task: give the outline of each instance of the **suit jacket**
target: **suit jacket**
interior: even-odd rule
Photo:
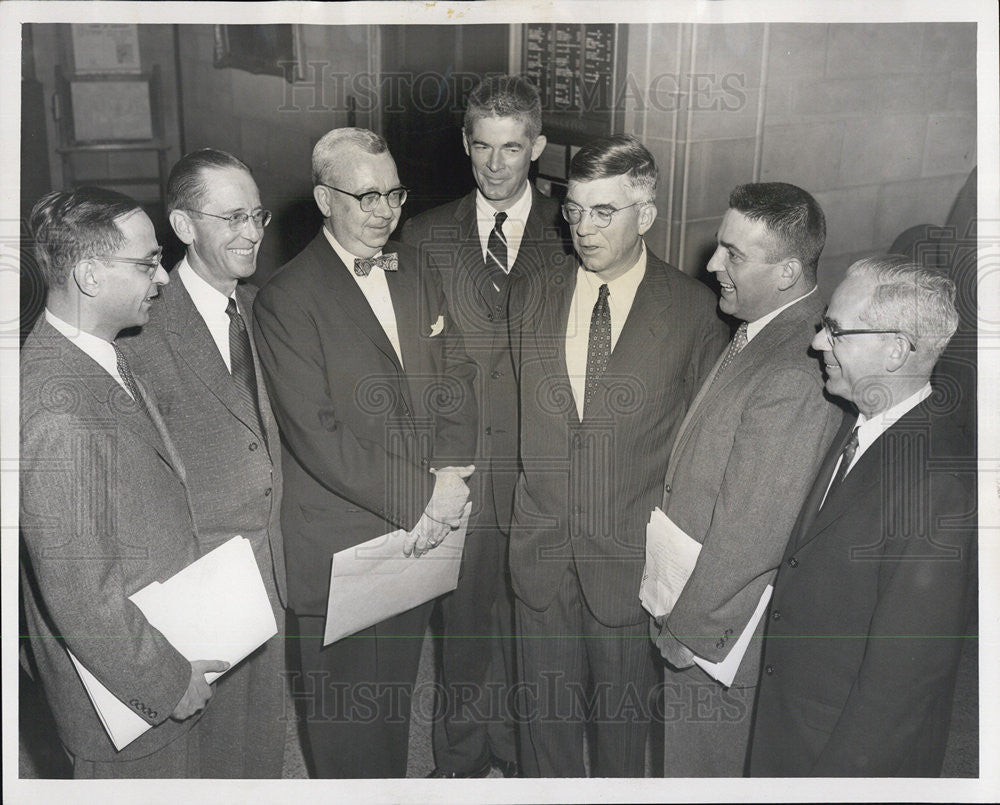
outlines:
[[[175,273],[172,282],[162,288],[150,311],[150,319],[138,335],[118,340],[135,360],[132,365],[153,388],[163,416],[186,467],[199,542],[205,553],[238,533],[255,544],[268,540],[274,566],[260,569],[262,574],[271,573],[281,597],[285,601],[285,573],[280,521],[282,482],[279,434],[266,391],[256,349],[251,336],[260,411],[265,433],[261,433],[259,421],[242,399],[210,333],[182,281]],[[252,302],[257,288],[241,285],[236,290],[238,304],[250,330]]]
[[[510,352],[507,312],[510,287],[527,271],[539,271],[568,258],[568,251],[559,226],[559,204],[532,188],[532,203],[519,249],[502,294],[495,293],[485,267],[477,223],[475,190],[460,199],[430,210],[408,221],[402,231],[402,238],[433,262],[441,275],[444,294],[467,353],[477,366],[476,397],[479,407],[476,467],[483,494],[493,496],[492,507],[503,530],[508,531],[517,471],[517,390]]]
[[[430,467],[471,463],[475,450],[474,368],[462,355],[435,272],[419,263],[415,250],[402,244],[388,244],[384,252],[398,251],[400,270],[386,274],[396,319],[405,370],[356,282],[321,232],[304,250],[275,274],[258,295],[254,305],[254,325],[260,359],[281,433],[285,482],[281,516],[285,543],[290,607],[299,615],[325,615],[332,553],[399,528],[412,529],[429,501],[433,483]]]
[[[569,310],[576,283],[577,266],[572,262],[529,273],[512,289],[511,310],[521,311],[519,319],[511,321],[512,348],[519,374],[521,415],[520,445],[522,472],[517,481],[510,545],[510,564],[515,593],[527,606],[540,611],[548,606],[569,563],[574,562],[588,606],[595,617],[609,627],[640,623],[645,616],[637,597],[644,563],[645,528],[653,507],[659,504],[667,460],[678,426],[701,381],[726,343],[726,329],[715,313],[715,297],[705,286],[647,252],[647,267],[597,393],[584,421],[580,422],[567,373],[565,342]]]
[[[20,527],[25,551],[21,577],[26,619],[35,661],[63,743],[75,756],[92,761],[132,760],[150,755],[190,729],[199,716],[178,723],[168,718],[188,687],[191,666],[126,598],[153,581],[164,581],[196,558],[198,554],[185,488],[183,467],[155,410],[155,399],[147,392],[147,405],[154,411],[152,420],[104,369],[52,327],[42,316],[26,340],[21,355]],[[67,648],[118,698],[154,727],[120,752],[115,751],[68,656]]]
[[[714,662],[722,661],[748,623],[767,584],[772,582],[799,510],[828,447],[842,419],[842,410],[823,394],[824,381],[818,357],[808,351],[826,307],[818,291],[781,312],[752,339],[721,376],[709,375],[685,419],[673,448],[665,480],[662,509],[683,531],[703,545],[698,562],[656,642],[668,659],[672,659],[676,638],[698,656]],[[755,641],[748,650],[733,685],[756,684],[761,644]]]
[[[751,758],[752,776],[937,776],[940,772],[948,729],[956,669],[976,583],[976,469],[969,444],[953,419],[937,412],[933,396],[910,411],[873,443],[815,513],[856,418],[847,417],[827,456],[790,540],[776,584],[766,640]]]

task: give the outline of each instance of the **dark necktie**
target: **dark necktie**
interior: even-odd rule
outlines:
[[[495,217],[495,226],[490,232],[487,243],[487,251],[485,259],[488,276],[498,292],[502,288],[507,276],[507,241],[502,229],[508,215],[504,212],[496,212]]]
[[[126,388],[137,405],[146,410],[145,402],[137,386],[134,376],[123,352],[116,343],[112,343],[116,356],[117,369],[122,380]]]
[[[859,428],[855,427],[841,452],[841,459],[837,471],[827,492],[824,502],[828,499],[835,489],[841,485],[845,478],[859,446]]]
[[[607,368],[611,350],[611,319],[608,301],[609,289],[607,284],[601,284],[598,299],[593,309],[590,327],[586,370],[584,407],[584,416],[591,404],[597,389],[597,385]]]
[[[367,276],[374,266],[380,268],[384,271],[398,271],[398,257],[397,253],[390,253],[374,257],[360,258],[355,258],[353,270],[357,276]]]
[[[229,331],[231,374],[239,394],[249,411],[255,418],[262,437],[266,438],[262,424],[260,414],[255,371],[249,338],[243,318],[239,312],[235,300],[230,297],[227,304],[226,312],[229,317]]]
[[[747,334],[748,322],[742,322],[731,340],[728,350],[713,379],[713,382],[719,378],[745,347],[748,343]]]

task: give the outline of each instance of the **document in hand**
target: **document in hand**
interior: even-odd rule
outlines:
[[[230,663],[230,669],[277,633],[277,625],[249,540],[236,536],[200,558],[163,583],[155,582],[129,596],[150,623],[188,660],[223,660]],[[152,726],[115,696],[69,652],[102,723],[118,751],[130,743]],[[212,682],[222,674],[215,672],[205,674],[206,681]]]
[[[435,598],[456,588],[471,508],[470,502],[465,508],[459,528],[451,532],[437,547],[418,557],[404,555],[403,547],[408,532],[398,530],[333,554],[324,641],[327,645]]]
[[[642,605],[653,617],[662,617],[670,613],[692,573],[701,550],[701,544],[689,536],[668,517],[660,508],[656,507],[652,512],[646,531],[646,561],[639,592]]]

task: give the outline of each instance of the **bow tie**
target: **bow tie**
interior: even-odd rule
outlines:
[[[358,276],[367,276],[374,266],[380,268],[384,271],[398,271],[398,257],[397,253],[390,253],[374,257],[362,258],[354,258],[354,273]]]

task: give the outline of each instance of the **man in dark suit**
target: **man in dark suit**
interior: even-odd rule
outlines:
[[[842,419],[842,410],[824,395],[819,357],[808,348],[820,325],[825,305],[816,287],[816,269],[825,238],[825,218],[818,204],[805,190],[783,183],[759,183],[735,187],[717,234],[717,248],[707,266],[720,282],[720,309],[741,322],[729,347],[702,386],[680,428],[668,465],[661,509],[701,549],[693,570],[667,617],[654,619],[650,632],[668,664],[665,674],[665,776],[743,776],[760,655],[760,641],[753,641],[740,660],[736,678],[724,688],[694,660],[721,663],[751,621],[767,586],[772,583],[794,521],[813,477]],[[753,628],[759,637],[765,623],[761,617]]]
[[[716,315],[710,290],[648,252],[642,238],[655,220],[656,163],[635,137],[614,136],[589,143],[574,156],[564,210],[580,265],[551,265],[525,275],[511,290],[511,309],[520,313],[511,323],[512,350],[519,377],[521,416],[520,448],[522,471],[517,483],[510,539],[510,557],[518,630],[525,745],[522,754],[525,774],[548,776],[584,776],[584,730],[589,722],[594,776],[642,776],[656,671],[646,616],[639,602],[646,524],[661,495],[669,448],[689,402],[726,342],[726,329]]]
[[[768,626],[751,751],[751,776],[935,776],[940,775],[962,638],[976,584],[976,469],[971,449],[942,399],[934,394],[929,381],[934,365],[956,328],[955,287],[949,278],[892,255],[858,260],[836,290],[813,346],[824,354],[828,391],[850,402],[857,411],[846,416],[798,517],[776,583]]]
[[[203,771],[215,778],[280,778],[287,727],[284,716],[284,561],[279,518],[281,494],[280,440],[248,327],[256,288],[239,282],[254,273],[258,248],[271,213],[261,208],[259,192],[247,166],[228,153],[205,148],[187,155],[173,167],[168,181],[167,202],[171,226],[188,249],[150,311],[150,319],[137,336],[121,340],[157,396],[161,411],[185,465],[201,553],[206,553],[238,533],[250,541],[278,624],[278,634],[217,682],[215,698],[202,719],[201,729],[210,750],[202,756]]]
[[[70,192],[52,192],[36,204],[30,217],[37,258],[49,288],[46,309],[25,342],[21,356],[20,526],[25,550],[21,586],[32,653],[63,744],[72,758],[75,777],[200,777],[201,735],[196,714],[213,695],[204,673],[225,670],[228,664],[208,658],[190,663],[153,628],[127,596],[155,581],[164,581],[199,556],[185,485],[185,469],[158,412],[154,395],[133,372],[114,340],[120,330],[144,324],[159,287],[168,283],[152,223],[136,202],[116,192],[86,187]],[[107,736],[69,654],[152,728],[119,752]]]
[[[332,554],[399,528],[411,531],[406,551],[432,550],[459,521],[470,491],[464,481],[472,472],[475,443],[474,369],[453,337],[452,325],[436,273],[420,264],[415,250],[402,244],[386,246],[407,197],[384,139],[366,129],[344,128],[324,134],[313,150],[314,198],[326,221],[319,235],[260,291],[254,306],[257,344],[282,437],[285,486],[282,507],[290,606],[296,617],[304,689],[296,694],[303,702],[311,772],[320,777],[403,777],[406,772],[410,699],[431,604],[419,606],[324,648],[322,644]]]
[[[430,776],[444,778],[485,776],[495,764],[507,777],[516,774],[516,745],[513,715],[504,705],[513,674],[513,612],[507,572],[507,539],[517,467],[517,392],[511,363],[506,306],[512,284],[524,273],[556,264],[565,251],[558,227],[559,203],[543,196],[527,181],[530,167],[547,144],[541,132],[541,104],[536,88],[519,76],[496,76],[484,79],[469,96],[463,132],[466,153],[470,156],[477,189],[463,198],[428,211],[404,224],[402,238],[432,259],[441,273],[444,293],[466,350],[478,367],[476,391],[479,417],[476,483],[473,487],[473,530],[468,534],[458,588],[440,601],[443,640],[441,649],[442,715],[433,725],[435,768]]]

